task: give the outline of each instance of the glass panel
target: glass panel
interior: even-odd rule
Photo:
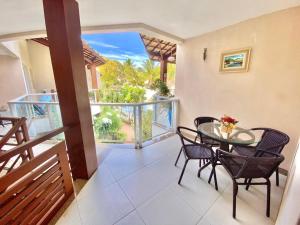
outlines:
[[[19,117],[25,117],[27,120],[27,125],[30,137],[35,137],[43,134],[57,128],[62,127],[62,122],[59,104],[57,103],[52,103],[56,99],[52,99],[53,95],[48,95],[49,102],[44,101],[46,102],[35,100],[43,95],[30,95],[21,100],[20,103],[9,103],[13,115]],[[65,135],[61,134],[55,137],[56,140],[63,140]],[[21,101],[31,101],[36,103],[25,103]]]
[[[159,136],[167,133],[171,131],[172,127],[172,115],[173,117],[172,103],[170,102],[165,102],[163,103],[159,103],[149,104],[142,106],[142,137],[143,141],[146,141]]]
[[[93,121],[95,138],[97,142],[114,143],[131,143],[135,142],[134,119],[134,113],[133,106],[115,106],[111,105],[91,104],[91,110]]]

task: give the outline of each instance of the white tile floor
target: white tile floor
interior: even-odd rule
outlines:
[[[237,219],[232,219],[232,185],[230,177],[220,165],[217,169],[217,174],[219,186],[219,192],[215,190],[213,185],[207,183],[210,168],[204,169],[201,179],[197,178],[197,162],[190,163],[183,178],[181,187],[177,183],[183,162],[179,161],[178,168],[173,165],[178,153],[180,145],[177,135],[140,150],[121,148],[116,148],[106,151],[106,156],[97,171],[78,194],[75,199],[56,224],[61,225],[155,225],[225,225],[246,224],[253,225],[274,224],[283,192],[285,177],[281,176],[280,188],[274,185],[274,177],[272,182],[271,209],[271,218],[265,217],[266,193],[265,187],[261,186],[252,187],[246,192],[242,186],[239,190],[237,204]]]

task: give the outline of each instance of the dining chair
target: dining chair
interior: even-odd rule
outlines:
[[[178,127],[177,129],[177,133],[179,136],[182,144],[182,148],[181,148],[185,156],[185,162],[179,179],[178,184],[180,184],[188,162],[190,161],[188,160],[207,160],[207,161],[203,166],[199,167],[198,173],[197,176],[200,177],[201,171],[209,165],[211,164],[212,166],[212,170],[214,178],[215,188],[217,190],[218,190],[218,186],[217,181],[215,167],[216,162],[215,153],[211,147],[206,145],[202,143],[195,142],[192,137],[199,132],[196,132],[198,131],[185,127]]]
[[[269,178],[284,159],[284,157],[280,154],[268,152],[261,152],[262,156],[258,157],[252,156],[246,156],[238,155],[217,149],[218,158],[223,166],[232,178],[233,184],[233,210],[232,214],[233,218],[236,218],[236,199],[238,192],[238,185],[267,185],[267,197],[266,216],[268,217],[270,216],[270,212],[271,184]],[[252,182],[252,180],[257,178],[261,178],[265,179],[265,182]],[[244,182],[240,182],[239,179],[245,179]],[[246,180],[251,180],[249,181],[246,182]]]
[[[209,146],[214,147],[219,147],[220,145],[220,143],[215,140],[212,139],[206,136],[200,132],[197,132],[194,139],[194,140],[196,143],[199,138],[200,143],[203,143]],[[197,131],[200,124],[217,121],[218,123],[219,121],[219,120],[213,117],[198,117],[194,119],[194,124]],[[182,152],[182,148],[181,148],[178,155],[176,160],[175,162],[175,166],[177,166],[178,161]],[[199,163],[200,167],[201,165],[201,160]]]
[[[261,155],[263,151],[268,152],[270,152],[280,154],[284,148],[287,143],[288,145],[288,143],[290,139],[288,135],[280,131],[270,128],[252,128],[251,130],[255,131],[259,131],[263,132],[261,138],[261,139],[257,144],[256,146],[245,146],[233,145],[231,150],[239,154],[239,155],[248,156],[259,156]],[[279,186],[279,170],[280,169],[276,168],[276,185]],[[247,186],[248,190],[249,186]]]
[[[195,140],[196,142],[198,138],[199,139],[201,143],[207,144],[208,145],[212,147],[219,147],[220,143],[217,141],[205,135],[200,132],[196,135]],[[194,119],[194,124],[197,131],[199,126],[199,125],[204,123],[213,122],[219,122],[221,121],[213,117],[205,117],[201,116]]]

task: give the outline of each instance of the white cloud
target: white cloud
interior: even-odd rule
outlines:
[[[88,44],[97,46],[102,47],[111,48],[116,49],[120,47],[113,45],[105,43],[100,41],[88,40],[88,42],[87,40]]]

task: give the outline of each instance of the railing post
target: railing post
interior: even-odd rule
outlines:
[[[142,141],[143,143],[142,136],[142,114],[141,105],[136,105],[138,106],[134,106],[134,124],[135,142],[135,148],[138,149],[142,148]]]
[[[176,100],[172,100],[172,125],[173,130],[175,133],[178,125],[178,101]]]
[[[139,148],[142,148],[143,139],[142,130],[143,132],[142,128],[143,130],[142,125],[142,106],[140,105],[138,105],[138,117],[139,121],[138,126],[139,124],[138,128],[139,134]]]

